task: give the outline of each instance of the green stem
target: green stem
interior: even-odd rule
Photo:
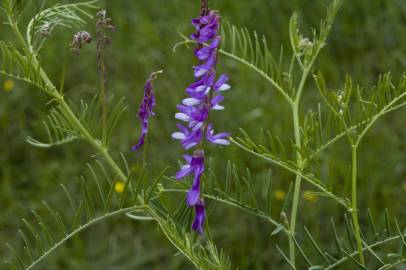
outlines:
[[[100,76],[100,86],[99,101],[102,108],[102,143],[108,145],[107,141],[106,118],[106,107],[105,88],[105,73],[104,68],[105,70],[104,63],[102,63],[102,68]],[[103,59],[100,61],[104,61]]]
[[[299,106],[303,90],[310,71],[311,65],[313,64],[314,60],[310,63],[310,66],[304,69],[302,75],[294,101],[292,105],[292,114],[293,120],[294,134],[296,149],[296,165],[297,169],[296,173],[292,205],[291,211],[290,230],[291,236],[289,239],[289,253],[290,261],[294,267],[295,265],[295,248],[294,238],[296,226],[298,207],[300,200],[300,196],[302,177],[301,178],[303,167],[303,160],[302,156],[300,152],[301,146],[300,124],[299,115]]]
[[[352,209],[351,213],[354,227],[354,232],[358,250],[360,262],[363,265],[365,265],[365,261],[363,253],[362,245],[362,241],[360,233],[359,221],[358,220],[357,199],[357,145],[352,145],[352,186],[351,205]]]
[[[145,136],[144,140],[143,151],[143,166],[147,164],[148,154],[148,136],[149,138],[148,132]]]
[[[294,238],[296,226],[297,215],[300,198],[301,183],[302,177],[301,178],[302,162],[302,158],[301,154],[299,150],[301,147],[301,141],[300,130],[299,115],[298,108],[299,102],[295,102],[292,107],[293,113],[293,121],[295,140],[296,148],[297,146],[296,153],[296,160],[297,172],[295,177],[295,181],[293,197],[291,213],[290,226],[289,228],[291,237],[289,239],[289,252],[290,262],[295,266],[295,247]]]
[[[82,231],[95,224],[96,224],[101,221],[114,216],[129,212],[136,209],[143,208],[140,206],[130,206],[132,207],[122,208],[121,209],[108,213],[107,213],[92,220],[82,225],[75,229],[70,233],[66,235],[63,239],[60,240],[52,246],[45,252],[39,257],[33,261],[30,265],[26,266],[25,270],[29,270],[33,268],[51,253],[61,246],[67,241]]]

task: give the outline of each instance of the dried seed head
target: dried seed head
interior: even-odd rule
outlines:
[[[81,49],[82,49],[83,45],[91,43],[93,39],[90,33],[89,33],[85,31],[81,31],[77,33],[74,36],[70,45],[71,46],[71,50],[75,52],[77,54],[79,54]]]

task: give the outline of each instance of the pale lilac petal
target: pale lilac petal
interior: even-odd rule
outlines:
[[[176,113],[175,116],[175,118],[181,120],[181,121],[185,121],[186,122],[190,120],[190,117],[184,113]]]
[[[175,132],[172,134],[172,138],[179,140],[182,140],[186,138],[186,135],[184,133],[180,132]]]
[[[183,100],[182,103],[187,106],[193,106],[198,104],[202,102],[198,99],[194,98],[187,98]]]
[[[224,106],[218,105],[214,105],[216,106],[212,107],[213,110],[224,110]]]
[[[218,90],[222,91],[226,91],[232,88],[231,87],[229,84],[224,83],[224,84],[221,85]]]
[[[230,141],[229,141],[225,139],[217,139],[213,141],[215,144],[224,145],[230,145]]]

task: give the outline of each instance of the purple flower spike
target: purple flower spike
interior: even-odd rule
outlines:
[[[204,202],[203,200],[199,200],[197,204],[195,206],[195,218],[192,225],[192,229],[201,234],[203,233],[203,228],[205,220],[205,207]]]
[[[156,78],[158,74],[162,73],[162,71],[152,72],[145,84],[144,89],[144,96],[137,115],[140,120],[142,126],[140,138],[137,144],[132,146],[133,151],[137,150],[143,146],[146,136],[148,132],[148,122],[150,115],[154,116],[155,114],[153,111],[156,105],[156,102],[153,90],[152,81]]]
[[[187,192],[186,203],[190,206],[195,206],[195,219],[191,228],[202,235],[205,218],[205,210],[203,198],[201,191],[201,178],[204,171],[204,153],[202,149],[205,141],[218,145],[226,145],[230,144],[229,138],[229,133],[221,133],[215,134],[213,130],[212,124],[208,122],[210,112],[225,109],[220,103],[225,99],[220,93],[231,88],[228,82],[229,79],[227,75],[222,75],[216,80],[216,68],[221,38],[219,34],[220,24],[220,17],[217,11],[208,11],[208,0],[205,0],[202,5],[201,16],[192,20],[192,24],[197,31],[190,38],[197,42],[197,47],[194,52],[199,63],[193,67],[195,80],[186,90],[188,97],[183,99],[181,104],[177,106],[178,111],[175,115],[175,118],[186,123],[185,125],[177,125],[179,131],[173,133],[171,137],[181,141],[183,148],[186,150],[196,147],[192,156],[184,156],[187,162],[176,175],[176,179],[180,180],[189,175],[195,175],[191,189]]]

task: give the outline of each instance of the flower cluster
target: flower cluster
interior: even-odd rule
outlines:
[[[190,37],[198,44],[194,54],[200,63],[193,67],[195,80],[185,91],[190,96],[184,99],[181,104],[177,106],[178,112],[174,117],[186,123],[185,125],[177,124],[179,131],[172,134],[173,138],[181,141],[183,148],[186,150],[202,145],[204,141],[219,145],[227,145],[231,143],[228,141],[229,133],[214,133],[213,126],[208,120],[210,111],[215,110],[222,110],[225,108],[219,104],[225,99],[221,94],[222,91],[230,90],[230,85],[226,82],[230,79],[224,74],[216,78],[216,67],[219,47],[221,39],[218,33],[220,26],[220,17],[216,11],[202,12],[201,16],[192,20],[192,24],[196,28],[196,32]],[[201,234],[205,218],[204,201],[203,201],[200,190],[201,183],[200,179],[204,171],[204,150],[198,149],[194,151],[192,156],[186,154],[184,157],[187,162],[175,176],[179,180],[190,174],[194,174],[194,179],[193,184],[187,195],[187,205],[195,207],[196,213],[192,228]]]
[[[144,95],[137,115],[140,120],[142,128],[141,131],[141,135],[139,140],[137,144],[132,146],[132,150],[136,150],[140,148],[144,144],[145,138],[148,132],[148,123],[149,117],[155,115],[153,111],[154,107],[156,106],[156,102],[153,90],[152,81],[156,78],[158,74],[162,73],[162,71],[152,72],[145,84],[144,89]]]

